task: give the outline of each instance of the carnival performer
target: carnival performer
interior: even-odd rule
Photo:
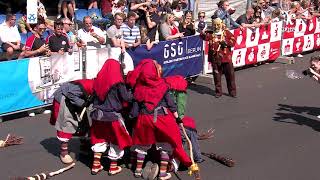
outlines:
[[[165,81],[168,85],[171,93],[174,100],[177,105],[177,112],[180,119],[182,119],[186,132],[188,136],[191,141],[193,149],[193,157],[195,162],[200,163],[204,161],[201,156],[201,152],[200,147],[198,140],[202,140],[207,139],[213,137],[213,131],[214,130],[210,129],[205,133],[201,134],[198,134],[195,121],[194,118],[185,115],[187,96],[187,91],[188,82],[183,78],[185,77],[178,75],[174,75],[176,76],[169,76],[164,78]],[[180,130],[181,135],[183,144],[185,144],[186,140],[183,134],[182,130]]]
[[[104,64],[102,68],[97,75],[93,86],[95,97],[93,103],[93,112],[91,113],[92,123],[90,132],[91,138],[92,148],[91,148],[94,153],[94,158],[91,173],[94,175],[101,171],[103,167],[100,162],[101,156],[107,149],[109,145],[108,157],[111,161],[109,171],[108,170],[109,175],[114,175],[121,172],[122,168],[117,163],[118,160],[124,156],[124,148],[131,146],[132,142],[131,138],[125,126],[124,121],[120,113],[123,108],[123,103],[132,101],[132,94],[126,88],[120,69],[120,63],[113,59],[108,59]]]
[[[161,78],[160,65],[151,59],[146,59],[141,61],[137,67],[132,72],[128,73],[127,82],[131,87],[134,87],[134,99],[132,115],[133,117],[137,117],[137,121],[133,128],[133,144],[137,153],[137,162],[134,175],[137,177],[141,177],[143,163],[148,149],[150,149],[152,145],[156,145],[156,149],[160,151],[160,168],[159,179],[163,180],[171,178],[171,174],[167,172],[168,161],[171,154],[176,158],[184,165],[188,167],[192,164],[190,159],[184,150],[182,144],[179,128],[177,123],[182,123],[181,119],[178,117],[177,108],[173,100],[168,91],[168,87],[163,78]]]
[[[207,31],[206,34],[202,34],[202,38],[203,36],[206,41],[209,41],[209,46],[208,59],[210,63],[211,61],[212,67],[215,86],[215,97],[218,98],[222,96],[222,92],[221,77],[224,72],[226,78],[228,91],[230,96],[236,98],[236,91],[235,76],[234,69],[232,61],[232,54],[231,49],[235,43],[235,38],[233,34],[229,31],[223,23],[221,19],[216,18],[212,20],[213,32]]]
[[[84,116],[82,120],[79,119],[79,116],[84,107],[88,107],[90,104],[93,91],[93,80],[89,79],[82,79],[74,81],[70,82],[67,82],[63,84],[55,91],[54,96],[53,105],[53,109],[50,120],[50,124],[55,126],[57,133],[57,139],[61,142],[60,149],[60,158],[63,163],[68,164],[74,162],[68,151],[68,142],[76,132],[80,135],[85,135],[89,128],[89,124],[88,117]]]

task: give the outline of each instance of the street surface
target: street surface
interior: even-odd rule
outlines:
[[[200,143],[203,152],[214,153],[230,157],[236,161],[235,167],[230,168],[205,157],[205,162],[200,164],[202,180],[319,180],[320,144],[320,120],[315,116],[320,115],[320,102],[319,95],[320,85],[311,78],[307,77],[300,79],[289,79],[286,75],[286,70],[294,70],[299,73],[308,67],[310,57],[318,52],[306,55],[302,58],[295,58],[295,64],[288,64],[287,60],[281,59],[273,63],[244,69],[236,71],[236,80],[238,97],[234,98],[224,95],[218,99],[214,97],[212,79],[206,78],[199,78],[194,85],[189,86],[189,92],[187,114],[194,117],[197,121],[198,131],[202,132],[212,127],[215,131],[215,138]],[[0,149],[0,180],[4,180],[16,176],[29,176],[37,173],[57,170],[63,166],[58,157],[59,147],[54,128],[48,124],[49,116],[40,114],[35,117],[27,117],[25,113],[5,118],[4,122],[0,124],[0,139],[4,139],[8,133],[24,137],[24,144]],[[120,174],[109,178],[106,170],[93,177],[90,173],[91,159],[79,156],[78,146],[80,142],[75,138],[70,144],[72,155],[77,157],[76,167],[71,170],[53,178],[57,180],[114,179],[124,180],[129,179],[135,179],[132,172],[126,169]],[[187,176],[187,171],[179,172],[180,179],[194,179]],[[223,79],[224,92],[227,92],[225,81]],[[178,179],[173,175],[174,179]]]

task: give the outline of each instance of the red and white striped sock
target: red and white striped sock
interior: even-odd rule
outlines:
[[[61,142],[60,149],[60,155],[63,157],[69,153],[68,150],[68,142]]]

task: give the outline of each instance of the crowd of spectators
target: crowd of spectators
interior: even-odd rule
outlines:
[[[7,60],[12,59],[47,55],[48,57],[53,53],[71,53],[75,47],[95,46],[97,48],[105,46],[110,47],[120,47],[124,52],[126,48],[134,48],[142,44],[146,44],[149,51],[159,41],[169,40],[197,34],[203,33],[208,29],[208,25],[205,19],[211,17],[206,17],[205,12],[197,12],[198,18],[194,20],[194,13],[196,13],[194,6],[194,0],[89,0],[87,9],[100,9],[103,17],[111,20],[112,24],[103,26],[94,23],[95,19],[89,15],[81,19],[82,28],[76,30],[75,12],[77,11],[77,0],[59,0],[58,5],[58,16],[54,19],[48,17],[46,9],[41,0],[38,0],[38,24],[28,24],[25,12],[19,19],[13,14],[7,13],[5,21],[0,26],[0,44]],[[276,22],[281,20],[288,21],[298,18],[309,19],[313,16],[318,16],[319,4],[317,0],[311,1],[307,0],[295,1],[285,0],[281,1],[277,0],[259,0],[250,7],[244,13],[234,20],[231,15],[236,11],[231,7],[228,0],[220,0],[212,18],[220,18],[224,23],[228,29],[241,28],[255,28],[271,22]],[[29,34],[25,42],[21,41],[21,34]]]

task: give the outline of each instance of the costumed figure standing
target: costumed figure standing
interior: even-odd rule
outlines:
[[[110,164],[109,175],[114,175],[121,172],[122,168],[117,164],[117,160],[123,157],[124,153],[124,148],[131,146],[132,142],[131,138],[127,130],[122,117],[120,113],[123,108],[123,103],[132,101],[132,94],[126,89],[120,68],[120,63],[113,59],[108,59],[98,73],[93,86],[95,96],[93,103],[93,112],[91,113],[92,125],[90,133],[91,137],[92,148],[91,148],[94,153],[94,158],[91,173],[94,175],[103,169],[103,167],[100,162],[101,156],[107,149],[108,145],[108,157],[111,162]]]
[[[206,41],[209,41],[209,46],[208,59],[210,63],[211,61],[213,73],[215,86],[215,97],[218,98],[222,96],[222,92],[221,77],[224,72],[226,78],[228,91],[231,97],[236,97],[236,91],[235,76],[234,69],[232,61],[232,54],[231,49],[234,45],[236,41],[234,35],[226,28],[221,19],[217,18],[212,19],[213,32],[207,31],[206,34],[202,34],[202,38],[203,36]]]
[[[74,162],[68,151],[68,141],[72,138],[73,134],[84,135],[89,131],[89,121],[88,116],[84,116],[81,121],[79,116],[81,112],[84,108],[89,106],[92,100],[93,86],[93,80],[86,79],[82,79],[62,84],[54,93],[53,110],[50,120],[50,124],[55,126],[57,133],[57,139],[61,142],[60,151],[60,158],[63,163],[68,164]]]
[[[137,161],[135,173],[135,177],[141,177],[142,173],[142,166],[147,152],[151,147],[152,145],[156,145],[156,149],[160,151],[160,168],[159,179],[171,179],[171,174],[167,172],[167,168],[169,160],[169,156],[172,154],[174,158],[178,159],[184,166],[189,167],[192,163],[186,152],[184,151],[179,130],[178,123],[182,123],[181,119],[178,118],[177,107],[169,92],[169,89],[163,78],[161,78],[160,65],[151,59],[146,59],[141,61],[134,71],[128,73],[127,82],[132,87],[134,87],[134,99],[132,115],[133,117],[137,116],[137,121],[133,129],[133,144],[137,153]]]

